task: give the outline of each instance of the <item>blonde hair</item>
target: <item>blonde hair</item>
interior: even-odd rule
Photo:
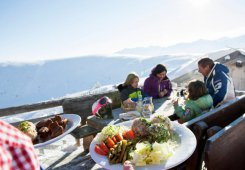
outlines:
[[[200,97],[204,96],[204,95],[208,94],[208,93],[207,89],[205,85],[202,81],[198,80],[191,80],[188,85],[188,98],[192,100],[196,100]]]
[[[129,74],[128,75],[123,85],[123,86],[127,86],[131,85],[134,79],[137,78],[139,79],[139,75],[138,77],[137,73],[133,72]]]

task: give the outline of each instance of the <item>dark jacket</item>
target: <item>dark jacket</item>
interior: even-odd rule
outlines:
[[[170,95],[172,91],[172,86],[170,81],[168,77],[167,76],[162,80],[160,81],[158,77],[157,77],[152,74],[145,80],[144,84],[144,88],[143,89],[145,93],[149,96],[153,97],[154,98],[159,98],[159,90],[163,91],[165,89],[167,90],[167,94],[164,96],[170,96]],[[160,89],[159,89],[159,85],[160,85]]]
[[[213,100],[213,106],[215,107],[223,103],[235,98],[235,91],[232,79],[228,74],[229,73],[229,69],[224,65],[217,63],[216,62],[213,68],[207,77],[204,77],[204,81],[210,95],[212,96]]]
[[[131,86],[123,86],[121,83],[118,87],[118,89],[120,93],[120,97],[122,102],[128,99],[128,98],[132,98],[130,99],[135,102],[138,100],[139,95],[142,95],[140,96],[145,97],[144,92],[143,93],[142,89],[138,88],[134,88]]]

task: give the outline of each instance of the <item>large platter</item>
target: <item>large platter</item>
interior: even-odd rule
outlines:
[[[149,165],[142,167],[136,167],[137,170],[151,170],[164,169],[168,169],[176,166],[180,164],[190,157],[194,151],[196,147],[196,140],[195,136],[190,129],[176,122],[172,122],[174,130],[179,137],[180,138],[180,142],[174,153],[165,163],[158,165]],[[118,164],[110,165],[106,156],[102,156],[95,153],[94,149],[96,144],[98,143],[97,140],[99,134],[97,134],[97,135],[93,140],[90,146],[90,154],[93,160],[97,163],[103,167],[107,169],[119,170],[123,169],[122,164]],[[132,121],[126,121],[116,125],[118,125],[118,126],[122,125],[130,127],[132,123]]]
[[[43,147],[47,145],[49,145],[59,140],[71,132],[79,125],[80,125],[81,119],[81,117],[75,114],[64,114],[60,116],[63,118],[69,119],[68,120],[68,122],[64,133],[54,138],[42,143],[35,144],[34,146],[35,148],[39,148]]]

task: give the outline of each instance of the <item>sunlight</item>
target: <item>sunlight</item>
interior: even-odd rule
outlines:
[[[208,3],[209,5],[210,0],[188,0],[191,5],[196,8],[204,8]]]

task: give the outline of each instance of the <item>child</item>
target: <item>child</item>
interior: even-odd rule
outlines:
[[[201,115],[204,111],[209,111],[213,104],[213,100],[211,96],[209,95],[204,83],[198,80],[193,80],[189,82],[187,90],[187,95],[183,106],[180,106],[178,103],[178,99],[177,101],[173,101],[174,109],[176,114],[180,119],[180,123],[185,122],[190,120]]]
[[[124,83],[119,85],[118,88],[118,89],[120,93],[120,97],[122,102],[122,106],[124,110],[128,111],[131,110],[135,110],[136,103],[140,95],[142,98],[144,95],[143,91],[139,88],[138,89],[139,76],[135,73],[130,73],[127,77]]]

